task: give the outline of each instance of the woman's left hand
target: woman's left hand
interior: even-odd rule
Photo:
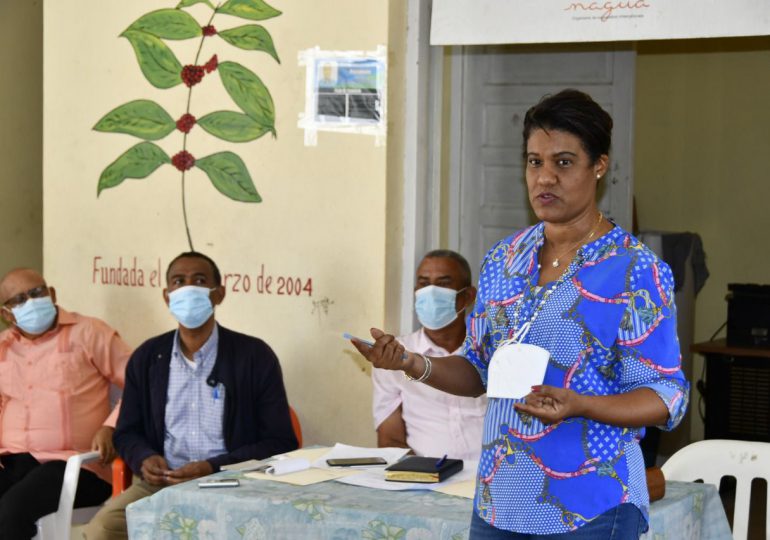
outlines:
[[[525,402],[514,405],[517,410],[535,417],[547,424],[551,424],[573,416],[581,416],[581,396],[572,390],[568,389],[545,385],[532,387],[532,392],[525,397]]]

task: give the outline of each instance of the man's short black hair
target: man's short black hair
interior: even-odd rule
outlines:
[[[211,258],[204,254],[196,251],[192,251],[188,252],[184,252],[175,257],[169,264],[167,268],[166,277],[168,283],[169,273],[171,268],[175,262],[182,258],[198,258],[207,261],[212,270],[215,283],[216,286],[221,286],[221,274],[215,262]]]
[[[454,260],[459,265],[461,272],[461,278],[463,286],[468,286],[472,285],[472,274],[470,266],[467,260],[460,254],[454,251],[447,249],[437,249],[426,253],[423,259],[432,258],[448,258]]]

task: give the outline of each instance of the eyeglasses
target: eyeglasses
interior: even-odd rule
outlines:
[[[30,289],[26,292],[20,293],[8,299],[2,306],[9,309],[14,308],[25,303],[29,299],[34,299],[49,296],[49,290],[46,285],[43,285]]]

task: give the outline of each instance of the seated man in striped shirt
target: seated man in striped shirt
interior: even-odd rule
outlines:
[[[215,323],[214,307],[220,305],[225,295],[220,272],[213,260],[198,252],[187,252],[176,257],[169,265],[164,299],[179,325],[177,329],[148,340],[134,352],[127,367],[123,402],[114,437],[116,449],[134,473],[134,481],[129,489],[109,502],[84,530],[87,540],[127,538],[125,507],[130,503],[154,493],[165,487],[211,474],[224,465],[252,459],[260,459],[297,448],[279,362],[270,347],[260,339],[231,331]]]

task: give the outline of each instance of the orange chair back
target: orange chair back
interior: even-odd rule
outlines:
[[[302,433],[301,426],[297,415],[294,409],[290,406],[289,408],[290,412],[290,416],[293,429],[298,442],[299,448],[302,448],[303,444]]]
[[[112,497],[115,497],[127,489],[132,484],[132,473],[130,469],[120,457],[118,457],[113,461],[112,468]]]

